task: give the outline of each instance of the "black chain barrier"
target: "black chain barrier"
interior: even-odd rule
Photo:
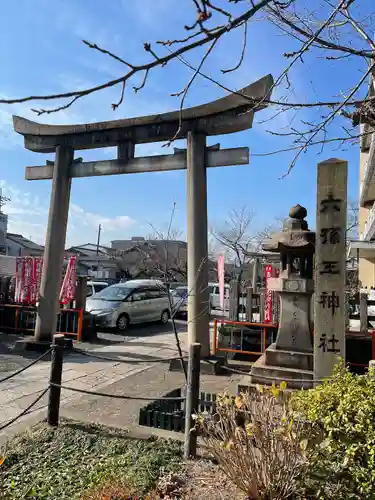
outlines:
[[[147,401],[154,401],[157,399],[163,401],[183,401],[187,398],[183,397],[146,397],[125,395],[113,394],[85,390],[58,384],[50,382],[50,387],[54,387],[56,388],[68,390],[74,392],[102,397],[108,397],[116,399],[130,400]]]
[[[42,398],[49,390],[49,387],[45,388],[42,392],[28,407],[15,417],[0,426],[0,431],[1,431],[8,427],[25,415],[30,411],[30,409],[34,407]]]
[[[35,360],[26,366],[22,368],[15,372],[14,372],[7,376],[2,379],[0,379],[0,383],[4,382],[18,375],[34,365],[44,358],[50,353],[51,353],[52,349],[50,349],[44,353]]]
[[[140,359],[115,359],[103,356],[96,355],[91,353],[91,352],[79,349],[73,349],[72,352],[78,354],[82,354],[93,358],[116,363],[126,363],[130,364],[145,363],[151,363],[168,362],[178,360],[184,360],[188,359],[187,356],[183,357],[178,356],[170,358],[162,358]]]

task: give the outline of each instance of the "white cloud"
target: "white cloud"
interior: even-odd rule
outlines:
[[[80,115],[71,108],[59,112],[55,114],[43,115],[43,120],[40,119],[36,113],[32,111],[32,108],[49,107],[54,106],[52,104],[37,102],[33,102],[31,103],[24,103],[8,105],[4,104],[0,106],[0,149],[6,150],[13,149],[20,146],[23,147],[23,137],[14,131],[12,117],[14,115],[20,116],[35,121],[41,121],[44,123],[53,125],[56,124],[62,124],[79,123],[81,119]],[[0,96],[2,99],[6,99],[10,97],[0,91]]]
[[[106,232],[125,231],[132,227],[136,223],[131,217],[124,215],[119,215],[113,218],[111,218],[101,215],[85,211],[83,208],[75,204],[71,204],[70,209],[70,218],[76,223],[80,221],[83,226],[94,228],[98,228],[99,223],[105,228]]]
[[[7,203],[3,210],[9,216],[8,227],[9,232],[17,233],[29,238],[38,243],[44,245],[47,223],[49,205],[48,204],[49,198],[42,202],[39,197],[29,192],[23,191],[3,180],[0,180],[0,185],[3,196],[9,197],[11,201]],[[112,217],[87,211],[82,207],[71,202],[69,216],[67,238],[67,246],[81,244],[95,241],[97,228],[100,223],[103,227],[104,231],[104,235],[107,240],[126,237],[126,232],[137,223],[130,217],[126,215],[119,215]]]

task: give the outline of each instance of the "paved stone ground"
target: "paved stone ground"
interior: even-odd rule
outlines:
[[[168,363],[148,363],[147,359],[177,357],[177,350],[171,324],[162,326],[154,325],[133,328],[126,337],[109,333],[101,333],[96,344],[76,344],[76,348],[84,350],[96,355],[110,358],[116,361],[104,361],[78,353],[68,353],[64,360],[63,377],[63,384],[68,387],[114,394],[126,394],[131,396],[158,397],[171,390],[182,386],[184,382],[183,373],[168,372]],[[137,400],[124,400],[86,395],[62,389],[61,416],[87,422],[94,422],[126,428],[136,435],[151,434],[153,430],[139,427],[137,423],[139,409],[148,402]],[[13,378],[0,384],[0,426],[20,414],[37,398],[48,385],[50,370],[50,360],[46,358]],[[19,336],[0,334],[0,381],[8,374],[25,366],[39,356],[33,353],[13,354],[13,347]],[[24,416],[0,433],[0,445],[16,433],[25,429],[46,416],[47,394]],[[201,376],[202,390],[209,392],[219,392],[229,386],[234,392],[241,376],[229,377]],[[187,338],[185,322],[178,321],[178,325],[182,347],[185,353]],[[145,360],[138,364],[134,358]]]
[[[149,369],[154,364],[146,362],[148,358],[169,358],[178,355],[170,325],[162,328],[156,325],[152,325],[147,329],[143,328],[132,331],[129,336],[119,336],[108,333],[100,334],[99,342],[95,344],[77,344],[77,348],[114,359],[113,362],[100,360],[79,353],[68,353],[64,361],[63,374],[63,384],[86,390],[100,390],[129,376]],[[6,381],[0,383],[0,426],[20,414],[37,398],[48,385],[50,370],[50,359],[48,357],[18,375]],[[0,379],[30,363],[39,356],[33,353],[14,354],[13,349],[15,343],[21,336],[0,334]],[[47,394],[21,420],[24,421],[46,407],[47,401]],[[82,399],[82,394],[72,392],[67,390],[62,390],[62,406],[69,401]],[[0,432],[0,442],[4,440],[10,433],[12,427],[18,427],[19,419],[15,424]],[[143,363],[132,362],[133,358],[144,359]],[[186,337],[186,333],[181,333],[181,341]],[[124,357],[129,361],[123,362]]]

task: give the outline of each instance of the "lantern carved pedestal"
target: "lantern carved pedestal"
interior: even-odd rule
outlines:
[[[264,250],[280,253],[281,263],[280,276],[270,280],[270,290],[278,291],[280,298],[280,321],[276,340],[254,364],[251,371],[251,383],[270,384],[274,383],[278,385],[283,380],[287,380],[287,386],[291,388],[312,387],[313,373],[313,345],[310,318],[311,299],[314,291],[313,276],[313,259],[315,248],[315,233],[309,230],[305,219],[307,212],[305,208],[298,205],[290,210],[290,219],[285,223],[283,231],[277,233],[263,245]]]

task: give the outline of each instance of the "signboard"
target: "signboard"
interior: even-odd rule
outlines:
[[[224,256],[219,256],[218,261],[218,278],[219,288],[220,308],[222,310],[224,310],[224,291],[225,271],[225,267]]]
[[[317,187],[316,238],[315,271],[314,348],[314,379],[320,379],[330,376],[340,357],[345,360],[345,341],[346,319],[345,294],[346,268],[346,228],[347,206],[347,161],[332,159],[318,164]]]

